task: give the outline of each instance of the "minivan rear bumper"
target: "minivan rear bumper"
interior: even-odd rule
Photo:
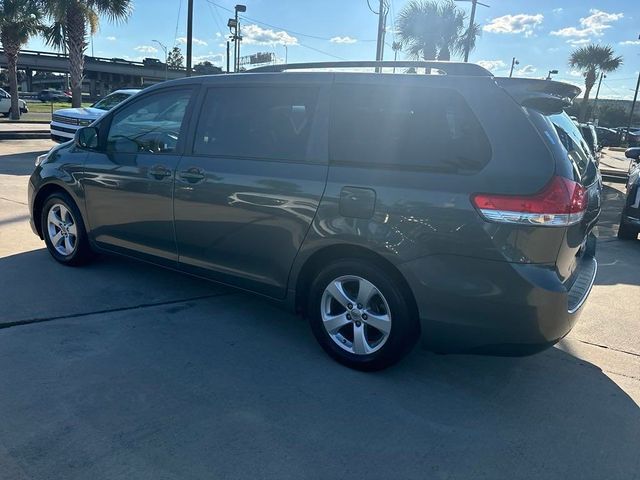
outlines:
[[[516,355],[531,354],[549,347],[569,333],[577,321],[596,277],[597,263],[593,256],[585,255],[580,259],[571,289],[567,290],[558,277],[553,264],[520,264],[449,255],[424,257],[401,265],[401,270],[409,282],[415,296],[422,326],[422,342],[427,348],[444,353],[482,353]]]

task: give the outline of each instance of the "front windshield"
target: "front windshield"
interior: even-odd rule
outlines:
[[[107,111],[111,109],[129,97],[131,95],[124,93],[113,93],[92,105],[93,108],[95,108]]]

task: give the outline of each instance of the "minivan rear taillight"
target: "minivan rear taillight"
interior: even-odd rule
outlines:
[[[475,194],[471,196],[472,203],[486,220],[494,222],[538,226],[566,226],[575,224],[581,221],[584,216],[588,202],[587,191],[581,184],[560,176],[554,176],[542,191],[532,195],[524,196],[509,195]]]

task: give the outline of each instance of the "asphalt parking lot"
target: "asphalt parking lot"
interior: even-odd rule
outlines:
[[[86,268],[62,267],[52,260],[27,223],[26,184],[36,155],[50,147],[49,140],[0,141],[0,479],[245,479],[249,478],[494,479],[640,479],[640,241],[622,242],[615,237],[624,185],[607,183],[602,221],[597,228],[599,275],[578,326],[557,347],[527,358],[508,358],[434,354],[418,349],[397,367],[373,374],[351,371],[331,361],[317,345],[305,323],[261,299],[141,263],[103,256]]]

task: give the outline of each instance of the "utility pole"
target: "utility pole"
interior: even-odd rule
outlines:
[[[631,129],[632,124],[633,120],[633,116],[640,86],[640,73],[639,73],[635,91],[634,98],[632,103],[631,110],[629,118],[629,120],[626,132],[626,136],[628,139],[630,129]]]
[[[387,0],[379,0],[379,8],[377,13],[369,6],[370,9],[374,14],[378,15],[377,41],[376,48],[376,61],[382,61],[384,57],[384,45],[386,29],[386,23],[389,7]],[[376,66],[375,71],[379,73],[381,70],[381,68]],[[368,6],[370,4],[367,2]]]
[[[517,57],[513,57],[512,60],[511,67],[510,71],[509,78],[512,78],[513,74],[514,67],[515,65],[519,65],[520,62],[515,58]]]
[[[226,72],[229,73],[230,73],[230,43],[227,39],[226,46]]]
[[[490,6],[486,4],[482,3],[477,0],[454,0],[457,1],[470,1],[472,4],[472,6],[470,18],[469,27],[467,31],[467,36],[465,44],[464,62],[468,62],[469,55],[471,48],[471,43],[472,39],[470,34],[473,27],[475,23],[476,9],[477,5],[480,5],[489,8]]]
[[[629,120],[626,132],[626,137],[628,138],[631,127],[633,120],[633,116],[640,86],[640,73],[639,71],[634,97],[631,108],[630,117],[629,115]],[[638,37],[639,41],[640,39],[640,34]]]
[[[187,39],[186,56],[187,54],[186,63],[186,76],[191,76],[192,72],[192,54],[193,32],[193,0],[188,0],[187,30]]]

